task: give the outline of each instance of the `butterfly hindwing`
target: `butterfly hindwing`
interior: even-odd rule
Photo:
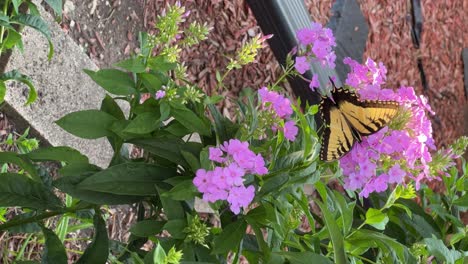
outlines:
[[[397,102],[391,101],[360,101],[354,92],[339,88],[335,88],[332,92],[333,102],[329,97],[324,97],[320,104],[321,117],[324,123],[324,127],[322,135],[322,142],[320,158],[325,161],[332,161],[340,158],[351,150],[356,140],[361,142],[361,136],[366,136],[375,133],[385,126],[396,114],[399,106]]]

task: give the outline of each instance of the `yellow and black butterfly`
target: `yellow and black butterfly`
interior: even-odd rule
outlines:
[[[358,97],[355,92],[341,88],[338,88],[333,85],[334,87],[331,93],[332,99],[328,97],[322,97],[319,107],[323,124],[322,141],[320,155],[320,159],[324,161],[331,161],[339,159],[351,150],[356,140],[361,142],[362,136],[366,136],[375,133],[381,129],[397,114],[399,107],[398,102],[394,101],[366,100],[361,101]]]

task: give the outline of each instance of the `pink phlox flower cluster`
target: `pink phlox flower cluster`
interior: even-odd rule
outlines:
[[[429,163],[432,159],[429,151],[435,149],[435,145],[432,135],[432,125],[426,113],[434,114],[426,99],[422,96],[417,97],[412,87],[401,87],[396,92],[390,89],[380,89],[386,78],[386,67],[381,63],[377,64],[369,58],[363,66],[352,59],[347,58],[343,61],[352,67],[345,83],[356,89],[361,99],[378,100],[396,100],[404,110],[410,112],[410,118],[403,130],[393,130],[386,127],[371,135],[363,138],[362,143],[357,143],[351,151],[340,160],[340,165],[345,176],[345,188],[352,190],[361,190],[360,195],[366,197],[373,192],[381,192],[386,190],[389,184],[402,184],[405,178],[410,178],[414,180],[418,189],[421,180],[425,179],[430,180],[434,179],[429,170]],[[377,174],[376,167],[383,168]],[[384,161],[389,166],[382,166]]]
[[[230,206],[231,211],[236,214],[240,214],[240,209],[248,207],[255,195],[255,190],[254,186],[244,186],[244,175],[251,174],[263,175],[269,172],[265,166],[265,162],[261,154],[256,154],[250,150],[248,142],[243,142],[237,139],[232,139],[217,147],[209,147],[209,159],[219,164],[221,166],[216,166],[213,170],[209,171],[202,169],[197,170],[193,183],[203,195],[203,200],[210,202],[215,202],[219,200],[227,200]]]
[[[263,109],[269,111],[273,111],[275,115],[279,118],[284,120],[285,122],[282,130],[286,138],[290,141],[294,141],[298,133],[298,129],[295,125],[295,120],[290,119],[293,111],[290,100],[282,95],[278,93],[273,91],[269,91],[267,87],[263,87],[258,91],[261,100]],[[271,128],[275,131],[279,128],[276,125]]]
[[[300,44],[304,47],[306,51],[304,56],[300,56],[296,57],[296,68],[301,74],[308,70],[310,66],[310,62],[317,61],[321,63],[324,66],[328,65],[331,69],[335,67],[335,62],[336,56],[332,48],[332,47],[336,46],[335,38],[331,29],[327,28],[323,28],[320,23],[312,23],[310,28],[303,28],[297,31],[297,38]],[[308,62],[306,67],[305,62]]]

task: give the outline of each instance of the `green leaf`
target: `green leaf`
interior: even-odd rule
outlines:
[[[125,118],[125,116],[121,108],[120,107],[112,97],[107,94],[106,94],[105,98],[102,100],[100,110],[109,114],[119,120],[124,120]]]
[[[164,250],[161,246],[159,242],[154,250],[153,255],[153,263],[164,263],[164,262],[166,258],[166,254]]]
[[[68,163],[89,163],[88,158],[77,150],[70,147],[61,146],[57,147],[46,147],[37,149],[31,152],[23,155],[34,161],[60,161]]]
[[[184,143],[180,138],[172,137],[157,137],[159,138],[139,139],[130,140],[129,143],[132,143],[157,156],[168,160],[176,164],[184,166],[188,166],[188,165],[180,151],[181,147]]]
[[[97,110],[85,110],[68,114],[57,121],[56,122],[61,128],[74,135],[82,138],[91,139],[96,139],[98,138],[112,135],[110,128],[113,122],[116,121],[116,118],[109,114],[105,112]]]
[[[89,173],[75,173],[77,174],[65,176],[58,179],[53,182],[54,186],[63,192],[68,194],[78,199],[95,204],[105,204],[112,205],[127,204],[131,204],[139,201],[144,198],[140,196],[122,195],[111,194],[107,193],[84,190],[77,188],[77,186],[80,182],[89,177]],[[70,165],[65,168],[69,169]]]
[[[193,180],[189,179],[191,180],[185,180],[181,182],[176,185],[169,191],[164,194],[165,196],[177,201],[182,201],[192,199],[195,197],[198,192],[196,188],[193,183]]]
[[[24,0],[13,0],[10,2],[12,2],[15,12],[15,14],[18,14],[19,12],[19,7],[23,1]]]
[[[166,222],[165,221],[149,220],[145,220],[138,222],[135,224],[130,228],[130,232],[134,235],[141,237],[147,237],[152,236],[158,234],[162,231],[164,226]]]
[[[6,173],[2,173],[0,176],[0,207],[13,207],[15,206],[28,207],[36,209],[56,209],[61,207],[61,201],[55,196],[51,190],[48,190],[46,186],[41,183],[34,181],[24,174]]]
[[[468,195],[466,194],[463,195],[459,198],[454,201],[453,200],[453,204],[461,207],[468,207]]]
[[[6,94],[6,85],[4,81],[2,80],[0,80],[0,102],[1,104],[4,100],[4,98]]]
[[[171,103],[171,113],[174,118],[191,131],[197,132],[201,135],[209,136],[211,133],[210,125],[200,118],[193,112],[185,106],[173,103]]]
[[[175,220],[170,220],[164,225],[163,230],[167,230],[171,235],[172,238],[175,239],[183,239],[186,237],[186,233],[184,232],[183,231],[187,224],[185,219],[173,219]]]
[[[32,15],[28,14],[19,14],[11,18],[11,23],[14,23],[31,27],[43,34],[47,39],[49,43],[49,52],[48,57],[49,61],[52,58],[54,51],[53,45],[51,41],[51,35],[48,27],[46,22],[39,16]]]
[[[29,76],[21,74],[20,72],[16,70],[12,70],[12,71],[4,73],[5,74],[0,75],[0,80],[5,81],[9,80],[13,80],[21,82],[28,86],[29,90],[29,94],[26,102],[25,105],[28,105],[35,101],[37,97],[37,93],[33,84]]]
[[[164,211],[164,212],[169,220],[181,219],[185,219],[185,212],[183,207],[182,206],[181,202],[168,198],[164,195],[164,194],[168,191],[160,188],[157,188]]]
[[[77,185],[78,189],[116,194],[121,195],[134,195],[139,196],[156,195],[156,185],[166,179],[174,176],[177,172],[173,169],[160,167],[156,165],[141,163],[125,163],[110,167],[86,178],[82,182]]]
[[[158,128],[161,124],[160,120],[160,116],[156,113],[148,112],[144,112],[146,113],[138,114],[135,119],[131,120],[131,121],[123,131],[125,133],[142,134],[146,134],[150,133]]]
[[[27,172],[28,172],[32,179],[38,182],[42,182],[41,181],[40,177],[35,167],[28,159],[23,157],[22,155],[12,152],[0,152],[0,162],[5,163],[9,163],[14,164],[25,170]]]
[[[438,261],[442,263],[453,264],[454,264],[456,260],[460,259],[463,256],[461,252],[454,250],[449,250],[445,245],[442,240],[441,240],[434,237],[430,238],[425,238],[424,241],[426,245],[427,249],[430,254],[431,255],[435,256]]]
[[[109,240],[105,221],[99,213],[94,214],[94,222],[95,230],[92,243],[86,248],[84,253],[81,257],[76,263],[79,264],[93,263],[98,264],[105,264],[108,258],[109,252]]]
[[[182,155],[189,165],[192,171],[195,172],[199,169],[201,168],[201,166],[198,158],[193,154],[187,151],[183,151],[182,149],[181,153]]]
[[[46,0],[46,2],[54,11],[57,16],[60,17],[62,16],[62,0]]]
[[[44,251],[42,257],[42,264],[67,264],[68,260],[66,252],[64,247],[62,243],[56,234],[52,230],[42,227],[42,229],[45,239],[45,246]]]
[[[175,120],[172,120],[165,128],[164,130],[168,132],[177,137],[182,137],[186,135],[191,133],[188,129],[179,122]]]
[[[281,187],[283,185],[288,181],[289,177],[289,175],[285,173],[281,173],[281,174],[275,176],[267,179],[264,183],[265,184],[261,187],[259,192],[257,196],[260,197],[269,193],[276,191],[278,191]]]
[[[372,208],[370,208],[366,213],[366,218],[365,223],[371,225],[377,229],[381,230],[385,230],[385,227],[389,220],[389,219],[386,213],[384,213],[379,210]]]
[[[104,69],[96,71],[93,71],[85,69],[84,72],[90,76],[92,80],[96,82],[100,86],[110,93],[117,95],[130,95],[136,92],[135,88],[135,84],[132,78],[126,73],[122,71],[115,69]]]
[[[148,92],[154,95],[158,89],[159,90],[162,87],[163,83],[163,82],[160,77],[152,73],[140,73],[139,76],[141,79],[145,87],[147,88]]]
[[[289,260],[290,263],[299,264],[308,264],[312,263],[321,264],[330,264],[334,263],[324,256],[316,253],[310,252],[274,252],[271,254],[284,257]]]
[[[132,58],[125,60],[119,62],[113,65],[119,67],[134,73],[141,73],[146,71],[146,68],[141,57],[135,57],[137,58]]]
[[[347,259],[346,254],[344,250],[344,239],[342,233],[341,233],[337,224],[332,214],[329,210],[326,205],[316,199],[316,202],[319,206],[323,215],[325,223],[327,227],[333,246],[335,258],[334,259],[335,263],[342,264],[347,264]],[[324,199],[324,197],[321,198]]]
[[[232,138],[235,133],[238,129],[237,125],[233,123],[228,119],[222,115],[216,107],[216,106],[210,104],[209,103],[208,108],[213,117],[215,129],[220,141],[223,142]]]
[[[19,225],[14,226],[8,229],[8,233],[9,232],[13,234],[28,233],[36,233],[41,232],[41,228],[38,224],[37,222],[30,222],[32,223],[27,223]],[[9,221],[15,221],[25,219],[32,217],[37,214],[35,213],[37,212],[31,211],[26,213],[20,214],[16,216],[12,219]]]
[[[213,241],[213,247],[212,254],[224,254],[228,252],[234,248],[237,248],[241,241],[245,233],[247,226],[247,222],[242,217],[236,221],[226,226],[223,230],[220,235],[216,236]]]
[[[22,46],[22,37],[20,33],[13,29],[9,29],[8,32],[7,38],[4,41],[4,45],[5,49],[11,49],[18,44],[18,46]]]
[[[161,56],[154,57],[150,57],[148,61],[148,64],[151,69],[157,71],[161,71],[166,72],[174,69],[177,67],[177,63],[172,63],[167,61],[166,57],[159,55]]]

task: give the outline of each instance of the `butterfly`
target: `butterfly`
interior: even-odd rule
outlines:
[[[339,159],[351,150],[356,141],[361,142],[363,136],[367,136],[377,132],[384,127],[397,114],[399,107],[398,102],[394,101],[366,100],[360,100],[355,92],[342,88],[338,88],[333,85],[333,89],[331,93],[331,98],[322,96],[319,108],[324,126],[323,125],[322,141],[320,153],[320,159],[324,161],[331,161]]]

